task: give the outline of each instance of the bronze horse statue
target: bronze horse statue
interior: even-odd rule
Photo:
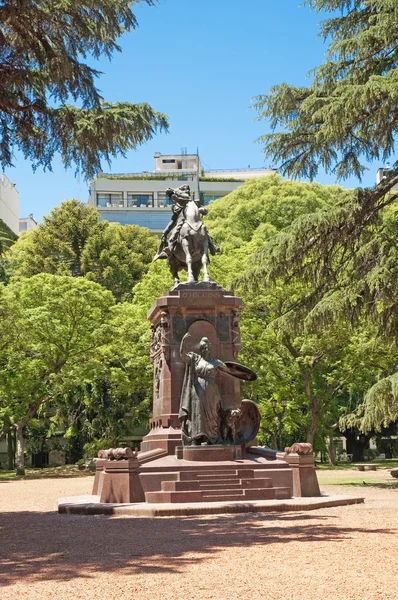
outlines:
[[[188,184],[174,190],[170,189],[166,192],[174,203],[172,219],[164,231],[160,248],[154,260],[161,258],[167,258],[170,271],[173,277],[175,286],[179,284],[179,271],[183,269],[188,272],[188,282],[197,282],[203,266],[203,281],[210,282],[208,270],[209,258],[209,248],[213,254],[219,250],[214,244],[201,217],[207,213],[207,209],[199,207],[197,203],[190,197]],[[168,243],[166,236],[171,230],[173,233]]]

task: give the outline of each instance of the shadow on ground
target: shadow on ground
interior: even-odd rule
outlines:
[[[209,561],[214,554],[230,547],[243,548],[249,552],[257,546],[274,545],[271,551],[276,552],[278,545],[294,542],[342,542],[358,533],[383,535],[397,532],[387,529],[376,529],[335,526],[335,515],[280,514],[276,515],[233,515],[222,517],[197,518],[193,517],[148,519],[144,518],[130,518],[114,519],[104,516],[79,516],[24,512],[20,513],[4,513],[0,515],[0,580],[3,586],[21,582],[48,580],[59,581],[82,577],[91,578],[98,572],[122,571],[126,574],[143,573],[181,573],[187,565]]]

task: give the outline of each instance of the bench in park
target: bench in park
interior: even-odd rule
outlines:
[[[360,471],[365,471],[366,467],[369,470],[376,471],[377,466],[374,464],[367,463],[363,464],[354,464],[355,467]]]

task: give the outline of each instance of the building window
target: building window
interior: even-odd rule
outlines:
[[[174,159],[164,159],[163,158],[162,163],[173,164],[177,161]]]
[[[168,206],[172,204],[172,203],[168,195],[167,196],[165,192],[158,192],[158,202],[159,206]]]
[[[127,198],[127,207],[140,207],[142,206],[153,207],[154,203],[153,198],[153,194],[138,194],[128,193]]]
[[[97,193],[97,206],[104,207],[108,207],[123,206],[123,193]]]
[[[20,222],[19,225],[19,230],[20,232],[25,231],[27,231],[27,222]]]

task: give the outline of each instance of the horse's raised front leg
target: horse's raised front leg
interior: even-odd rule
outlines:
[[[172,275],[174,281],[174,285],[177,286],[180,282],[178,272],[178,268],[176,262],[176,261],[171,258],[170,257],[168,261],[169,267],[169,269]]]
[[[210,277],[208,271],[208,241],[207,237],[206,237],[203,242],[202,247],[202,256],[201,260],[203,268],[203,281],[206,282],[210,282]]]
[[[195,280],[192,269],[192,256],[190,251],[188,239],[184,237],[181,241],[181,245],[183,250],[185,254],[185,259],[187,267],[188,278],[188,282],[194,282]]]

